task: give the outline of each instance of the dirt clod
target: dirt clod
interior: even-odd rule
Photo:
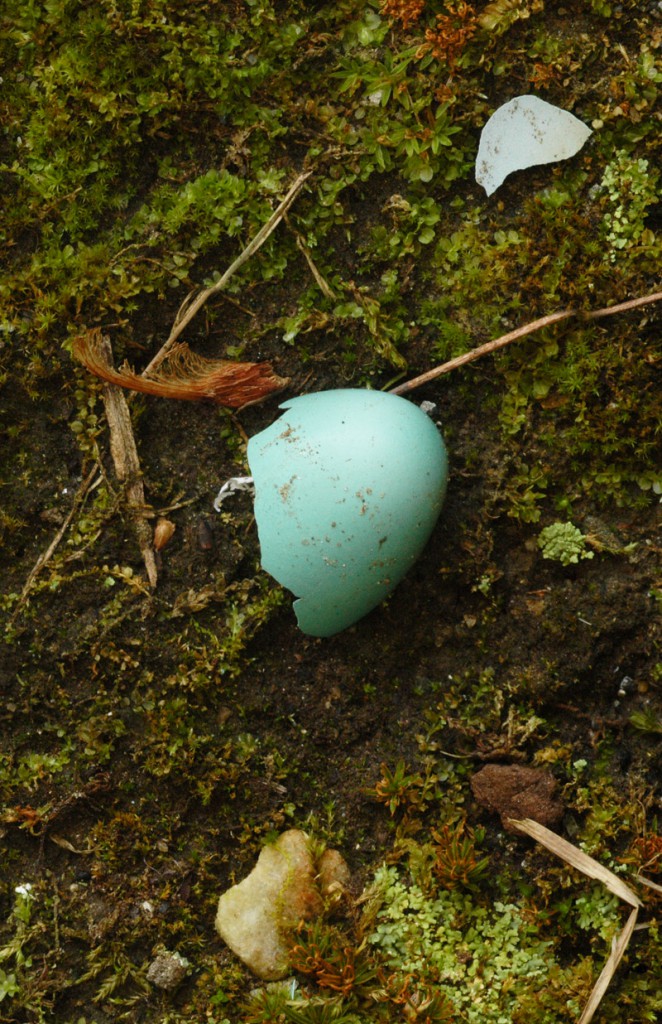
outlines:
[[[539,823],[552,828],[559,823],[563,815],[564,807],[560,800],[556,798],[557,783],[552,774],[543,770],[515,765],[505,765],[489,764],[471,778],[471,787],[476,800],[487,809],[500,815],[504,827],[509,831],[516,831],[509,824],[508,819],[531,818]]]

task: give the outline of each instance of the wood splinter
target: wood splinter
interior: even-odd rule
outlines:
[[[141,468],[131,422],[130,413],[122,387],[115,383],[106,383],[103,390],[103,397],[110,438],[110,449],[117,478],[124,486],[127,506],[133,522],[150,587],[155,589],[158,579],[158,574],[151,527],[148,521],[150,513],[146,503]],[[97,341],[99,353],[112,372],[113,359],[110,341],[99,333]]]

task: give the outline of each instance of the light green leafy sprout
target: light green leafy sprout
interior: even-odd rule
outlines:
[[[384,866],[376,872],[374,890],[379,907],[368,941],[380,950],[393,970],[431,984],[452,1001],[461,1019],[469,1024],[510,1024],[520,1002],[541,989],[558,968],[551,949],[552,943],[539,939],[516,905],[497,901],[489,906],[480,905],[466,892],[441,890],[430,897],[415,883],[406,884],[399,878],[397,868]]]
[[[620,150],[612,162],[606,166],[601,185],[610,199],[610,206],[603,219],[603,230],[610,248],[610,260],[615,261],[618,252],[641,240],[645,230],[645,221],[648,208],[657,202],[658,173],[649,167],[649,162],[645,159],[635,159]]]
[[[594,552],[586,549],[586,543],[587,539],[572,522],[555,522],[541,531],[538,540],[538,545],[542,552],[544,558],[559,561],[564,565],[576,563],[581,559],[590,559],[594,557]]]

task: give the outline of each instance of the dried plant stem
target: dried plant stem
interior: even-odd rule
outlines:
[[[268,220],[214,285],[204,290],[192,301],[190,295],[184,302],[178,312],[168,338],[142,373],[147,376],[159,366],[185,328],[209,299],[223,289],[234,274],[256,253],[282,220],[306,181],[312,172],[304,172],[297,177],[285,197]]]
[[[580,1018],[577,1024],[589,1024],[610,984],[617,968],[626,950],[634,930],[638,914],[638,908],[634,907],[631,912],[625,925],[618,937],[613,943],[611,952],[596,983]]]
[[[620,899],[632,906],[637,908],[641,906],[641,900],[620,877],[576,846],[532,819],[515,820],[510,818],[509,823],[518,830],[530,836],[564,861],[587,876],[601,882],[606,888]]]
[[[593,1017],[606,991],[627,948],[635,927],[639,909],[642,904],[639,898],[621,878],[577,847],[532,819],[515,820],[510,818],[509,823],[519,831],[531,837],[557,856],[589,877],[600,881],[607,889],[632,907],[630,914],[621,932],[613,942],[610,954],[584,1008],[578,1024],[589,1024]]]
[[[573,317],[580,317],[587,320],[598,319],[662,300],[662,291],[650,295],[641,297],[613,306],[587,312],[571,309],[563,311],[540,318],[451,360],[393,388],[390,393],[398,395],[405,394],[434,379],[459,367],[506,346],[519,339],[543,328]]]
[[[134,523],[134,527],[150,587],[154,589],[157,583],[158,575],[152,537],[152,532],[147,518],[152,515],[146,503],[141,469],[129,411],[123,389],[115,384],[105,384],[103,391],[104,404],[110,435],[110,448],[117,478],[124,485],[127,505]],[[111,368],[113,363],[112,350],[109,340],[103,338],[104,357]]]
[[[591,319],[596,319],[640,307],[647,304],[662,300],[662,292],[657,292],[646,296],[642,296],[616,305],[589,312],[585,314],[586,318]]]
[[[303,255],[314,279],[324,296],[332,300],[336,300],[336,295],[317,267],[313,259],[310,249],[304,239],[293,227],[286,214],[284,217],[285,222],[295,237],[297,246]]]
[[[10,625],[14,622],[27,599],[37,577],[52,558],[67,530],[74,516],[82,504],[89,491],[100,482],[101,477],[96,477],[100,469],[99,465],[96,461],[92,468],[81,483],[76,493],[70,510],[46,550],[40,555],[29,573],[18,600],[9,621]]]
[[[639,883],[648,887],[652,889],[657,892],[662,894],[662,886],[645,877],[638,873],[634,877]]]

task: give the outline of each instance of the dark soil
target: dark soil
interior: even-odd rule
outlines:
[[[660,623],[652,595],[660,573],[656,508],[603,512],[602,526],[635,547],[629,555],[604,553],[569,568],[542,559],[535,542],[537,528],[490,516],[490,480],[500,453],[494,424],[479,411],[489,372],[482,368],[473,374],[474,407],[466,409],[451,380],[429,388],[423,397],[437,401],[449,441],[452,474],[445,510],[424,555],[386,604],[344,633],[325,641],[306,637],[298,631],[288,598],[247,643],[239,671],[224,672],[213,652],[192,662],[190,616],[172,620],[170,611],[181,594],[211,592],[221,603],[223,587],[254,577],[258,548],[249,498],[236,497],[224,522],[210,509],[217,487],[237,469],[218,436],[225,417],[210,407],[147,400],[135,427],[150,500],[158,507],[180,493],[193,502],[171,514],[177,533],[162,554],[159,586],[153,598],[138,593],[114,617],[99,606],[99,585],[89,577],[42,594],[18,616],[0,668],[4,764],[28,750],[59,756],[67,739],[84,740],[82,753],[66,757],[57,775],[37,768],[12,790],[1,831],[5,877],[1,912],[10,914],[13,886],[30,880],[45,901],[57,898],[64,926],[55,949],[35,939],[48,984],[38,981],[55,1020],[66,1021],[85,1011],[109,968],[65,991],[96,951],[143,966],[159,943],[172,948],[184,936],[226,964],[232,959],[213,933],[214,902],[221,891],[251,868],[263,836],[298,824],[313,830],[341,849],[354,872],[356,891],[393,842],[389,813],[369,795],[384,764],[421,765],[420,740],[436,719],[447,722],[437,737],[440,748],[473,764],[526,762],[549,742],[565,745],[570,760],[598,761],[611,787],[651,794],[660,781],[656,739],[630,727],[632,712],[659,710],[659,681],[653,676]],[[15,481],[12,503],[26,525],[2,556],[6,592],[18,590],[67,511],[80,480],[75,449],[64,434],[57,400],[35,402],[19,395],[10,398],[32,422],[30,489]],[[116,514],[106,523],[96,559],[141,568],[130,527]],[[507,713],[518,707],[545,720],[528,741],[508,732]],[[274,401],[238,417],[249,436],[274,419]],[[196,629],[222,634],[227,627],[212,602],[195,615]],[[160,1021],[160,996],[141,996],[134,1020]],[[468,820],[499,831],[499,818],[476,806],[467,790]],[[314,391],[334,380],[334,369],[322,362],[305,384]],[[479,685],[486,703],[484,717],[474,705],[469,725],[461,710]],[[103,998],[88,1020],[114,1020],[113,1005]],[[182,1008],[192,996],[188,981],[172,1000]],[[484,593],[475,586],[481,577],[490,578]],[[187,730],[201,733],[200,751]],[[128,979],[117,991],[137,991]],[[278,370],[298,374],[281,359]]]

